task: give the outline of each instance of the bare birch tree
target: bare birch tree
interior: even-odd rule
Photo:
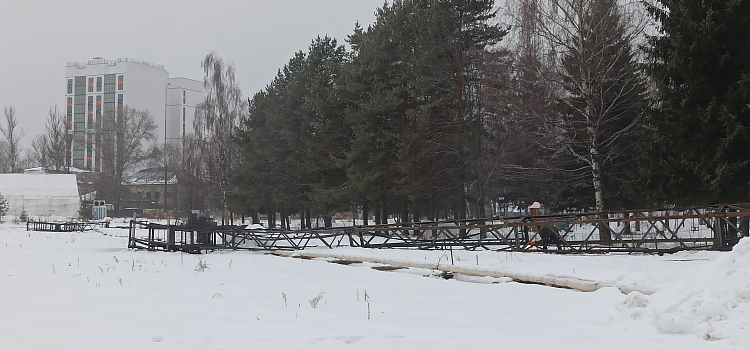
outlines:
[[[8,144],[7,152],[8,166],[8,172],[15,173],[19,171],[21,148],[19,144],[21,139],[26,135],[26,131],[23,129],[18,129],[18,120],[16,117],[14,108],[11,106],[4,109],[6,125],[4,126],[0,125],[0,130]]]
[[[640,21],[615,0],[549,0],[545,6],[540,6],[537,28],[555,62],[556,72],[551,82],[560,88],[558,116],[551,118],[547,116],[542,121],[549,135],[543,139],[550,148],[564,149],[581,166],[574,170],[586,170],[589,174],[594,191],[596,211],[604,211],[607,206],[605,202],[605,169],[615,169],[627,161],[627,153],[630,149],[638,121],[638,110],[641,106],[645,91],[644,79],[636,63],[633,44],[642,32],[644,22]]]
[[[205,100],[197,107],[194,123],[195,136],[201,146],[203,160],[206,164],[206,179],[209,185],[216,203],[222,210],[222,222],[229,213],[227,199],[231,192],[229,180],[234,168],[235,159],[237,155],[237,149],[233,141],[233,136],[240,120],[247,111],[247,101],[242,97],[242,93],[234,76],[235,69],[233,64],[227,63],[214,53],[210,53],[201,63],[205,73],[204,80],[204,88]]]

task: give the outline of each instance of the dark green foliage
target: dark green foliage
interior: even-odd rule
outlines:
[[[6,198],[0,194],[0,221],[1,221],[3,216],[7,215],[7,213],[9,209],[9,204]]]
[[[655,141],[643,150],[646,156],[641,161],[638,186],[651,201],[661,204],[704,204],[722,202],[744,202],[749,200],[750,166],[750,44],[750,1],[741,0],[684,1],[672,0],[661,0],[648,9],[661,26],[661,33],[650,38],[649,54],[652,61],[649,70],[657,89],[657,103],[648,116]]]
[[[26,212],[25,207],[22,206],[21,212],[18,217],[19,221],[24,222],[28,222],[29,216],[28,218],[28,213]]]
[[[343,171],[334,162],[343,156],[348,138],[348,129],[343,120],[343,99],[338,85],[339,73],[345,58],[345,50],[333,39],[327,37],[314,40],[307,53],[298,52],[278,74],[272,83],[263,91],[258,93],[250,100],[248,117],[243,121],[236,139],[242,150],[242,163],[233,181],[241,188],[233,200],[235,206],[273,213],[277,212],[289,214],[311,207],[328,217],[341,206],[346,179]]]
[[[476,70],[486,48],[498,42],[504,34],[497,26],[489,23],[494,16],[492,0],[410,0],[395,2],[378,9],[376,23],[366,29],[357,27],[349,39],[353,52],[349,54],[334,40],[327,37],[314,40],[307,52],[298,52],[280,72],[269,86],[250,100],[249,115],[243,122],[236,139],[242,150],[242,161],[233,180],[240,190],[233,198],[233,207],[242,212],[260,211],[287,214],[312,210],[327,217],[336,212],[372,202],[379,223],[394,209],[407,221],[411,209],[418,219],[420,206],[428,208],[424,213],[436,218],[438,206],[464,208],[473,187],[469,183],[478,183],[472,166],[481,155],[480,145],[486,134],[483,130],[477,91],[481,74]]]
[[[354,131],[351,150],[346,160],[347,174],[361,193],[369,200],[398,207],[402,220],[408,220],[408,205],[417,213],[421,205],[435,217],[439,207],[465,206],[467,184],[476,179],[471,165],[480,155],[480,145],[484,137],[477,91],[481,74],[477,70],[479,61],[486,48],[499,41],[505,33],[488,21],[494,17],[493,1],[396,1],[378,10],[376,22],[365,31],[358,27],[350,38],[354,54],[349,73],[348,89],[354,96],[346,116]]]
[[[93,215],[92,208],[91,204],[87,201],[81,201],[78,212],[78,217],[80,220],[87,221],[93,220]]]

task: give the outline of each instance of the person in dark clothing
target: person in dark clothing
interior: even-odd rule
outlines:
[[[539,227],[539,234],[542,240],[543,249],[547,249],[550,240],[556,244],[558,250],[562,250],[561,243],[559,239],[557,230],[554,225],[545,225]]]

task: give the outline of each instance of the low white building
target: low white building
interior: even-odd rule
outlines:
[[[10,205],[7,215],[20,215],[24,209],[30,217],[77,217],[80,206],[80,198],[75,174],[0,174],[0,193]]]

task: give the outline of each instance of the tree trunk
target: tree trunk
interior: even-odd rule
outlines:
[[[418,223],[420,220],[420,216],[418,203],[416,199],[412,202],[413,221],[414,223]],[[413,234],[415,237],[419,237],[422,231],[414,229],[416,230],[413,230]],[[416,224],[415,227],[417,226]]]
[[[401,217],[400,219],[401,223],[408,223],[410,222],[409,218],[408,209],[408,200],[406,196],[402,196],[401,201],[401,211],[400,215]]]
[[[382,200],[382,214],[381,221],[382,219],[382,224],[386,225],[389,224],[388,217],[388,213],[387,198],[384,196]]]
[[[305,222],[306,226],[308,229],[312,228],[311,221],[311,215],[310,210],[311,209],[307,208],[305,210]]]
[[[380,225],[382,224],[381,211],[381,200],[379,199],[374,201],[374,215],[375,225]]]
[[[367,199],[364,199],[363,202],[362,212],[363,220],[363,225],[366,226],[368,225],[368,218],[369,214],[367,213],[369,212],[368,203]]]
[[[459,198],[458,203],[457,201],[458,213],[458,220],[461,221],[466,219],[466,204],[463,198]],[[459,233],[460,237],[464,237],[467,236],[467,230],[465,229],[460,229]],[[464,224],[466,223],[461,223]]]

